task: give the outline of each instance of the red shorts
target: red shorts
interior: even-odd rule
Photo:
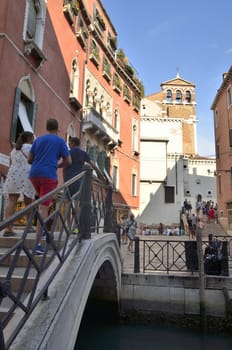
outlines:
[[[38,196],[40,198],[56,188],[58,183],[58,181],[53,179],[42,177],[38,177],[36,178],[30,178],[30,180],[34,187]],[[42,203],[41,203],[42,205],[49,206],[52,200],[52,198],[49,198]]]

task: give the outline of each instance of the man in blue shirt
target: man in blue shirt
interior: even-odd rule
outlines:
[[[62,158],[62,166],[69,166],[71,163],[71,158],[69,150],[64,140],[57,135],[59,126],[57,120],[52,118],[47,120],[47,129],[48,133],[37,138],[32,145],[31,149],[28,156],[28,162],[32,164],[29,177],[39,197],[43,196],[56,188],[58,183],[57,171],[58,165],[58,161]],[[39,210],[40,215],[44,219],[48,216],[48,212],[52,199],[53,198],[49,198],[40,205]],[[43,248],[39,242],[36,248],[36,252],[39,254],[43,254],[44,252]],[[37,231],[37,241],[39,241],[40,231],[41,229],[39,224],[37,224],[36,233]]]

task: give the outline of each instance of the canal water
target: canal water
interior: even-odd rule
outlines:
[[[168,326],[146,325],[132,325],[98,322],[91,323],[87,322],[81,326],[75,348],[75,350],[150,350],[225,350],[232,350],[232,334],[210,334],[204,335],[197,331],[186,329],[182,329]]]

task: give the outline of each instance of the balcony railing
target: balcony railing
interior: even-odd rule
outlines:
[[[119,132],[109,123],[94,109],[94,108],[90,107],[88,108],[84,108],[83,111],[83,131],[87,129],[92,129],[93,132],[98,131],[99,135],[100,133],[102,137],[102,139],[108,140],[109,142],[111,141],[116,144],[117,144],[119,137]]]

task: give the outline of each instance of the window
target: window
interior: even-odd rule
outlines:
[[[33,100],[34,98],[34,94],[33,89],[30,82],[28,78],[23,78],[20,82],[18,87],[16,90],[15,100],[14,105],[12,125],[10,139],[13,144],[18,137],[21,132],[25,131],[29,131],[34,132],[36,116],[37,112],[37,106]]]
[[[174,203],[175,197],[174,193],[176,192],[174,190],[176,189],[172,186],[166,186],[164,187],[165,191],[165,203]]]
[[[73,16],[78,16],[79,10],[78,0],[64,0],[63,5],[63,12],[67,19],[70,23],[71,24],[73,24],[75,17]]]
[[[100,62],[100,52],[98,47],[95,41],[93,39],[91,42],[90,53],[90,57],[89,57],[92,62],[98,67]]]
[[[166,100],[169,102],[173,101],[172,100],[172,93],[170,89],[168,91],[167,89]]]
[[[231,105],[232,103],[232,99],[231,88],[230,86],[227,90],[227,103],[228,109]]]
[[[105,58],[104,56],[103,63],[102,73],[106,80],[109,81],[111,80],[111,66],[107,59],[106,60],[106,56]]]
[[[72,62],[71,74],[70,81],[70,97],[74,97],[74,98],[78,99],[79,83],[79,70],[78,63],[76,58],[74,58]]]
[[[118,132],[120,128],[120,124],[119,115],[118,109],[115,109],[114,113],[114,117],[113,126]]]
[[[137,192],[136,190],[137,186],[137,179],[136,174],[132,174],[132,196],[136,196]]]
[[[133,121],[132,132],[132,150],[133,152],[138,151],[138,133],[137,120],[135,120]]]
[[[186,102],[189,103],[191,102],[191,93],[188,89],[186,92]]]
[[[40,60],[44,60],[46,59],[42,52],[43,43],[45,26],[46,9],[46,5],[44,0],[27,0],[26,5],[26,9],[24,27],[24,32],[23,37],[25,44],[25,54],[30,55],[31,53]]]
[[[118,189],[118,167],[114,165],[112,171],[112,182],[115,189]]]
[[[182,95],[180,90],[177,90],[176,93],[176,101],[177,103],[181,103],[182,101]]]

